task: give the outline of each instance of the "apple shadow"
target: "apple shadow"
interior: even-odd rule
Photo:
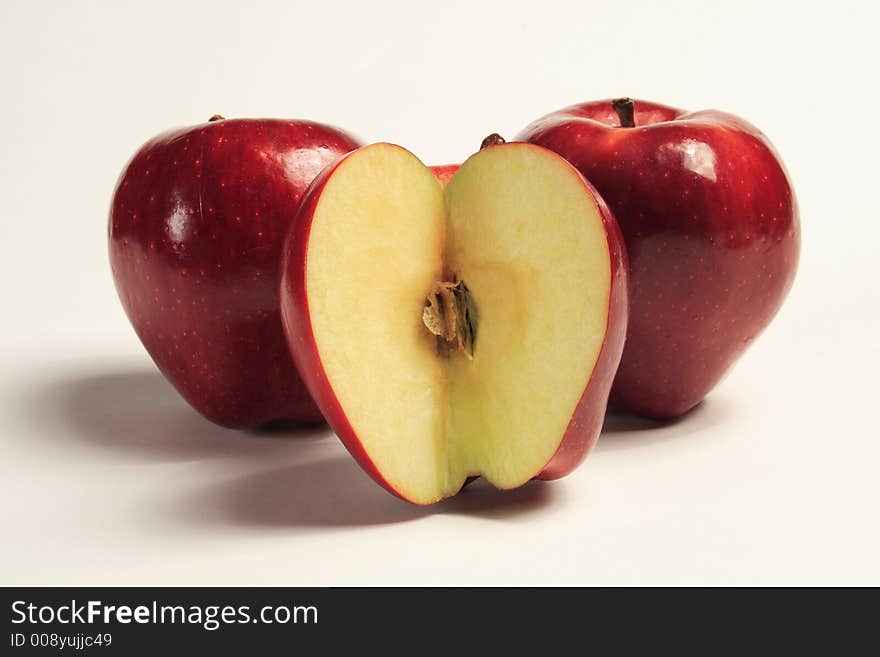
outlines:
[[[175,491],[173,499],[157,508],[162,525],[256,529],[283,529],[369,526],[411,521],[437,514],[463,514],[502,521],[545,508],[557,499],[559,484],[535,481],[513,491],[498,491],[480,479],[454,497],[429,507],[416,507],[392,496],[371,480],[332,436],[326,425],[302,425],[277,421],[257,430],[239,431],[216,426],[192,410],[156,369],[129,368],[72,375],[42,383],[27,396],[24,411],[52,440],[69,442],[119,458],[152,462],[182,462],[226,459],[219,473],[238,467],[244,474],[213,481],[194,492]],[[721,421],[731,410],[723,397],[713,397],[677,420],[663,422],[614,411],[608,411],[595,453],[633,449],[701,432]]]
[[[43,429],[44,435],[58,441],[74,439],[78,446],[94,449],[115,457],[153,462],[178,462],[254,454],[266,448],[266,443],[277,443],[281,437],[313,438],[327,436],[326,425],[298,425],[294,423],[273,423],[261,429],[245,431],[226,429],[207,421],[188,405],[158,371],[139,368],[76,374],[42,383],[26,398],[24,410],[29,419]]]
[[[183,527],[230,526],[250,529],[365,526],[407,521],[439,513],[462,513],[492,519],[502,519],[543,507],[553,500],[552,486],[536,481],[514,491],[498,491],[478,480],[457,496],[430,507],[416,507],[396,498],[374,483],[347,453],[326,425],[274,422],[257,429],[243,431],[221,428],[192,410],[158,371],[142,368],[119,368],[67,375],[40,383],[25,394],[23,411],[47,439],[64,449],[87,449],[102,457],[156,463],[211,461],[207,483],[195,492],[174,488],[165,500],[160,490],[156,517],[163,526]],[[229,471],[240,473],[229,479]]]
[[[438,514],[464,514],[494,520],[504,520],[538,510],[552,503],[555,497],[554,486],[545,482],[533,481],[515,490],[500,491],[479,480],[468,486],[458,495],[431,506],[415,506],[393,496],[373,481],[347,453],[342,453],[315,461],[294,463],[283,467],[250,473],[207,486],[184,499],[176,498],[161,510],[160,521],[177,529],[177,525],[207,528],[250,528],[288,530],[296,528],[318,528],[372,526],[412,521]]]
[[[730,411],[729,403],[722,397],[713,397],[702,402],[680,417],[670,420],[658,420],[620,411],[609,409],[606,414],[602,431],[594,451],[598,453],[639,448],[653,444],[683,437],[701,432],[723,421]]]

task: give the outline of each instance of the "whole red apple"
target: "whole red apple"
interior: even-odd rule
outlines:
[[[613,211],[623,233],[631,265],[630,288],[631,313],[623,357],[611,393],[612,405],[648,416],[667,418],[677,417],[701,402],[777,313],[792,283],[798,262],[800,233],[797,204],[788,175],[772,145],[760,131],[742,119],[717,111],[688,112],[663,105],[625,98],[574,105],[541,118],[527,127],[516,139],[547,147],[565,157],[595,186]]]
[[[301,120],[239,119],[229,121],[216,116],[207,123],[167,132],[147,142],[128,163],[116,186],[109,221],[110,262],[120,299],[136,332],[157,365],[188,402],[208,419],[229,427],[251,427],[277,418],[319,422],[322,416],[306,391],[291,359],[282,328],[278,296],[280,247],[303,194],[316,175],[328,164],[359,145],[355,138],[335,128]]]

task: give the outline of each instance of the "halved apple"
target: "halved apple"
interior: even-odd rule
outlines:
[[[498,488],[514,488],[533,478],[553,479],[571,472],[585,457],[600,431],[610,386],[622,352],[627,317],[626,256],[615,220],[595,190],[564,159],[538,146],[514,143],[486,147],[462,164],[444,189],[430,169],[402,147],[381,143],[356,150],[319,175],[307,193],[284,249],[281,294],[282,315],[291,351],[306,384],[330,425],[362,466],[389,491],[412,503],[429,504],[459,492],[468,477],[481,475]]]

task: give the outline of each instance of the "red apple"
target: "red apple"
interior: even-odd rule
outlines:
[[[615,214],[625,239],[630,262],[630,319],[625,349],[611,394],[612,405],[649,416],[668,418],[679,416],[700,402],[775,316],[791,286],[799,258],[800,232],[797,204],[787,172],[766,136],[744,120],[718,111],[689,112],[643,101],[618,98],[576,105],[551,114],[529,125],[516,139],[549,148],[565,157],[597,188]]]
[[[282,317],[293,356],[315,401],[344,444],[369,474],[396,496],[424,505],[457,493],[468,478],[481,475],[500,488],[513,488],[533,478],[554,479],[571,472],[585,457],[600,432],[611,382],[622,350],[627,313],[625,250],[613,217],[597,193],[568,162],[548,150],[525,144],[498,145],[480,151],[462,164],[445,187],[412,153],[388,143],[359,148],[323,172],[307,192],[284,248],[281,291]]]
[[[442,187],[446,186],[459,168],[461,164],[448,164],[446,165],[434,165],[429,167],[429,168],[435,176]]]
[[[168,132],[148,141],[127,165],[116,186],[109,222],[110,261],[118,293],[131,324],[159,368],[194,408],[212,421],[229,427],[250,427],[281,418],[316,422],[322,418],[297,374],[283,335],[278,299],[280,247],[305,189],[324,167],[359,145],[355,138],[335,128],[307,121],[247,119],[227,120],[217,117],[210,122]]]

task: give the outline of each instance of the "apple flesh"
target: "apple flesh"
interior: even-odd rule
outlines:
[[[443,188],[433,173],[410,152],[391,144],[377,144],[356,150],[323,172],[308,191],[284,248],[281,293],[282,316],[292,353],[312,396],[339,437],[364,468],[389,491],[413,503],[428,504],[457,493],[468,478],[482,475],[498,488],[514,488],[535,477],[552,480],[571,472],[585,457],[600,432],[611,382],[622,350],[627,315],[626,256],[615,221],[596,191],[565,160],[542,148],[525,144],[492,145],[469,158]]]
[[[240,119],[218,120],[162,134],[145,144],[129,163],[117,183],[109,220],[109,256],[117,291],[135,331],[161,371],[195,409],[214,422],[231,427],[251,427],[279,418],[316,422],[322,418],[295,369],[283,333],[278,299],[280,248],[302,195],[314,178],[326,165],[359,146],[356,139],[337,129],[308,121]]]
[[[630,264],[630,319],[625,349],[611,394],[611,405],[656,418],[674,418],[700,403],[777,313],[793,282],[799,256],[800,232],[797,202],[784,166],[764,134],[740,118],[717,111],[689,112],[653,103],[619,98],[575,105],[543,117],[526,128],[516,139],[546,147],[564,156],[597,188],[615,214],[626,241]]]

